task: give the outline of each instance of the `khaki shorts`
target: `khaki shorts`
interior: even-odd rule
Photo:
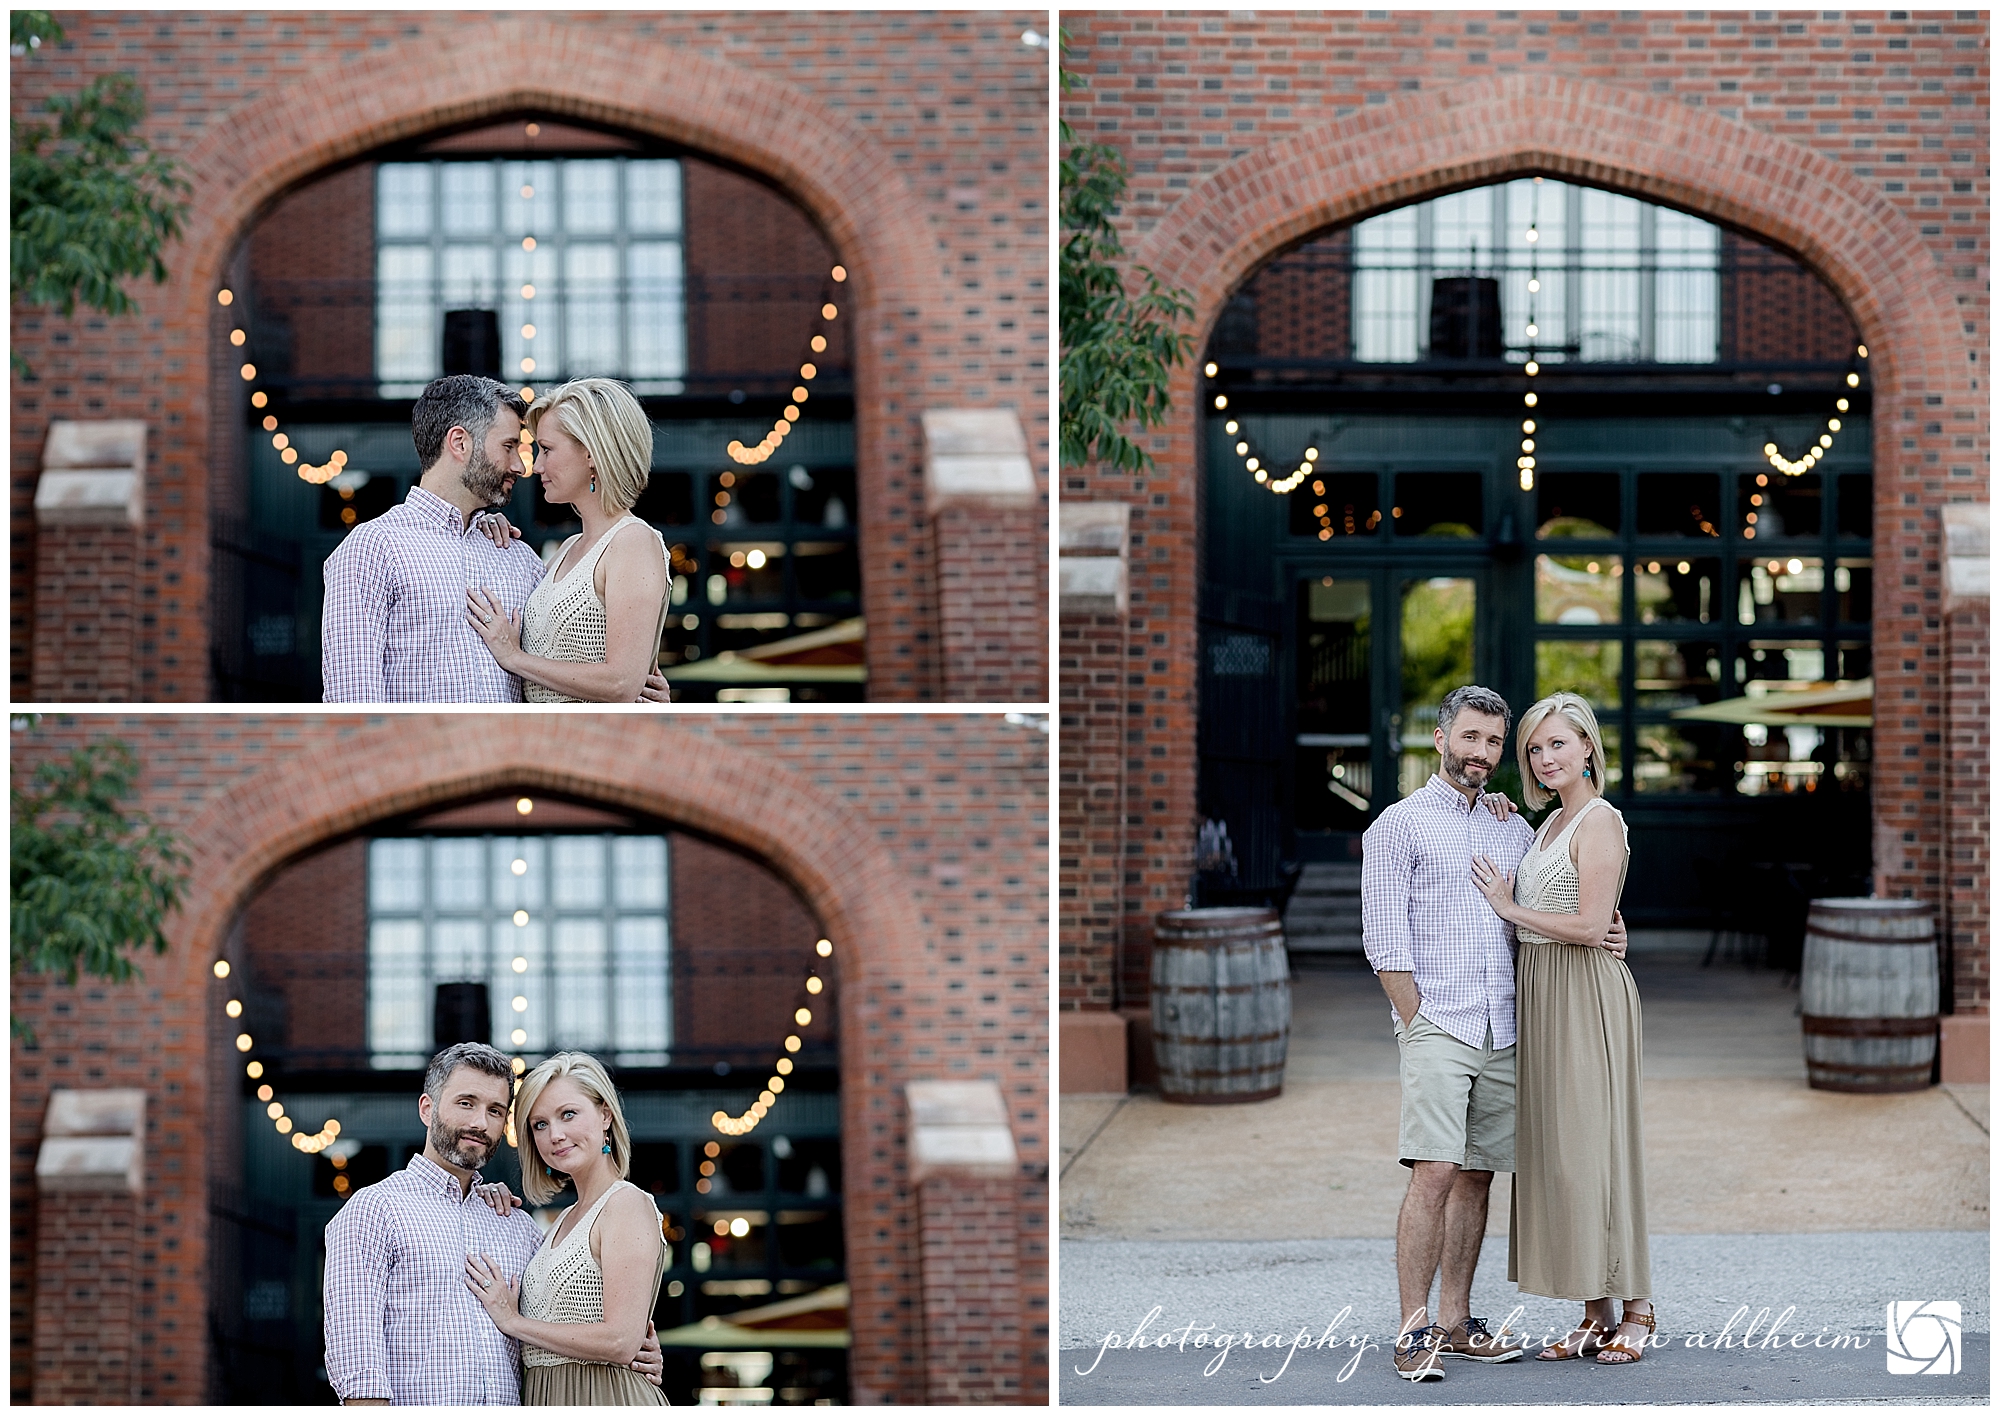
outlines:
[[[1409,1026],[1398,1026],[1402,1089],[1398,1155],[1406,1166],[1418,1160],[1451,1162],[1466,1170],[1513,1172],[1515,1165],[1516,1098],[1515,1046],[1494,1050],[1490,1024],[1483,1048],[1464,1044],[1419,1012]]]

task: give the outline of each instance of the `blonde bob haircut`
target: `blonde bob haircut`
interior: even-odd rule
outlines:
[[[649,483],[654,441],[652,425],[627,385],[614,380],[594,377],[572,380],[547,391],[529,408],[525,422],[538,439],[540,421],[553,411],[566,431],[584,445],[592,460],[606,512],[615,517],[633,508]]]
[[[1606,791],[1605,770],[1606,758],[1598,722],[1588,702],[1577,693],[1561,691],[1539,700],[1523,713],[1516,731],[1517,752],[1526,806],[1532,810],[1540,810],[1556,796],[1541,785],[1530,766],[1528,746],[1531,737],[1550,714],[1559,714],[1579,731],[1589,744],[1590,754],[1588,761],[1594,783],[1601,795]]]
[[[536,1146],[529,1118],[545,1087],[559,1079],[570,1080],[609,1114],[608,1138],[611,1164],[619,1179],[628,1177],[633,1147],[618,1094],[603,1065],[588,1053],[562,1052],[545,1059],[523,1077],[510,1117],[521,1165],[523,1198],[531,1205],[542,1206],[553,1200],[563,1187],[559,1172],[552,1172]]]

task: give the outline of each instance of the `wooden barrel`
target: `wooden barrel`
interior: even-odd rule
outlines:
[[[1163,1100],[1214,1105],[1275,1098],[1281,1092],[1290,1020],[1289,965],[1278,911],[1265,907],[1223,907],[1163,912],[1157,917],[1151,971],[1151,1015],[1154,1049]]]
[[[1835,1091],[1873,1093],[1922,1090],[1931,1083],[1937,1049],[1939,989],[1937,948],[1932,906],[1922,901],[1857,898],[1814,900],[1810,905],[1800,973],[1803,1040],[1810,1087]]]

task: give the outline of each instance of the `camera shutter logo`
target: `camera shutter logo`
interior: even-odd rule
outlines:
[[[1958,1302],[1938,1300],[1892,1301],[1887,1306],[1887,1369],[1890,1374],[1913,1375],[1954,1375],[1960,1372],[1961,1308]]]

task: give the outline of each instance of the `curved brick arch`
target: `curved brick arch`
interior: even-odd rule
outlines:
[[[913,364],[924,344],[949,334],[926,319],[953,306],[940,236],[891,155],[862,128],[816,98],[762,74],[665,44],[636,48],[561,19],[516,15],[470,23],[457,33],[449,64],[421,45],[357,55],[252,101],[209,129],[182,162],[195,183],[174,286],[182,301],[173,323],[200,343],[187,368],[208,372],[218,327],[214,299],[240,238],[273,200],[317,171],[437,129],[528,111],[608,125],[676,142],[747,168],[773,181],[817,221],[849,270],[845,316],[858,322],[853,338],[858,519],[863,545],[887,546],[924,518],[907,470],[919,461],[914,404],[894,397],[895,368]],[[877,696],[912,696],[890,685],[912,674],[919,687],[935,678],[926,609],[899,602],[889,576],[865,576],[861,590]],[[197,603],[207,594],[207,536],[187,548],[186,586]],[[191,399],[191,420],[205,418],[211,398]],[[204,434],[191,427],[185,434],[199,446]]]
[[[523,717],[437,723],[399,716],[347,738],[336,764],[308,756],[258,774],[210,803],[185,829],[194,847],[189,895],[168,929],[175,956],[198,982],[238,911],[270,873],[322,842],[410,812],[508,789],[542,790],[642,812],[709,834],[761,857],[797,886],[841,951],[849,979],[865,979],[873,962],[892,972],[920,967],[921,920],[905,889],[834,801],[781,765],[711,739],[691,753],[684,737],[620,732],[619,721],[538,715]]]
[[[1938,464],[1948,418],[1961,448],[1983,440],[1988,412],[1972,344],[1935,255],[1908,216],[1847,169],[1807,148],[1667,100],[1567,77],[1509,75],[1407,97],[1248,152],[1198,182],[1135,245],[1132,258],[1194,293],[1196,337],[1205,341],[1230,294],[1270,255],[1328,225],[1461,187],[1536,170],[1630,193],[1733,225],[1796,252],[1840,295],[1869,345],[1878,559],[1937,561]],[[1877,779],[1883,798],[1875,819],[1875,889],[1884,895],[1938,899],[1942,825],[1925,803],[1937,795],[1936,734],[1944,694],[1911,645],[1937,643],[1936,591],[1907,591],[1874,610],[1875,760],[1917,764],[1897,780]],[[1199,534],[1197,422],[1185,414],[1164,430],[1153,504],[1134,513],[1153,545],[1195,545]],[[1166,880],[1184,878],[1193,854],[1196,773],[1190,752],[1172,785],[1157,868]],[[1195,711],[1197,628],[1190,593],[1154,617],[1171,645],[1168,694]],[[1175,371],[1169,392],[1177,408],[1197,408],[1199,372],[1191,362]],[[1124,927],[1143,936],[1150,916],[1134,910]]]
[[[1940,335],[1954,326],[1934,257],[1902,211],[1844,167],[1793,143],[1679,103],[1579,80],[1545,75],[1507,75],[1404,98],[1252,151],[1199,182],[1140,243],[1135,258],[1195,294],[1197,339],[1205,339],[1227,298],[1268,255],[1324,227],[1449,190],[1533,171],[1620,190],[1736,226],[1785,247],[1810,264],[1841,295],[1869,344],[1876,401],[1921,384],[1941,393],[1951,378],[1967,393],[1965,344]]]
[[[906,879],[886,861],[865,827],[830,794],[781,763],[703,734],[633,734],[624,718],[536,715],[437,720],[400,716],[375,721],[342,739],[337,753],[299,753],[215,796],[179,833],[192,847],[189,895],[169,926],[170,953],[158,970],[168,1016],[213,1018],[212,966],[240,911],[273,871],[317,844],[403,813],[508,789],[540,790],[643,812],[694,829],[756,854],[797,887],[838,950],[842,1129],[853,1204],[847,1244],[849,1281],[860,1300],[852,1305],[854,1381],[866,1389],[894,1392],[904,1384],[907,1336],[879,1296],[910,1284],[912,1236],[903,1233],[901,1144],[882,1141],[900,1131],[900,1086],[878,1024],[903,984],[924,970],[924,920]],[[189,1058],[178,1071],[179,1105],[160,1120],[156,1145],[182,1154],[199,1152],[219,1075]],[[178,1255],[182,1263],[206,1263],[206,1249],[186,1235]],[[190,1176],[189,1189],[205,1189],[206,1180]]]

